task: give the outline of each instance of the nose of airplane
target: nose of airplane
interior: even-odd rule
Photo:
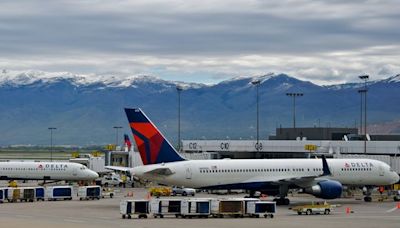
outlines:
[[[90,177],[92,179],[97,179],[99,177],[98,173],[90,170],[89,178]]]
[[[399,173],[398,175],[397,173],[393,171],[392,174],[392,179],[393,183],[398,183],[400,179]]]

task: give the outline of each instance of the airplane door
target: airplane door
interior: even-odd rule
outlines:
[[[379,176],[384,176],[384,169],[382,165],[379,165]]]
[[[192,178],[192,174],[191,167],[189,166],[185,166],[186,174],[186,179],[191,179]]]
[[[78,172],[76,167],[74,167],[73,170],[72,174],[74,175],[72,176],[77,176],[77,172]]]

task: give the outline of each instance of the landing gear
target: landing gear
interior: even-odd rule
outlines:
[[[280,198],[275,198],[274,201],[275,201],[277,205],[288,205],[290,204],[290,200],[287,198],[282,197]]]
[[[372,196],[371,198],[373,188],[367,186],[363,188],[363,193],[365,197],[364,196],[364,201],[367,202],[371,202],[372,200]]]
[[[372,197],[370,196],[365,196],[364,199],[365,202],[371,202],[372,201]]]

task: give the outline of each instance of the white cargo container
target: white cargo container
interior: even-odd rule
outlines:
[[[94,186],[82,186],[78,188],[78,196],[80,200],[84,200],[83,199],[87,200],[92,199],[92,200],[96,199],[100,199],[101,197],[101,187],[97,185],[92,185]]]
[[[262,216],[266,218],[271,217],[269,218],[273,218],[276,211],[276,202],[270,201],[249,201],[247,202],[246,203],[246,211],[245,213],[251,217],[257,217],[257,218]]]
[[[183,218],[188,217],[188,218],[195,217],[203,217],[207,218],[211,213],[211,199],[203,198],[194,198],[192,199],[183,199],[181,205],[181,215]]]
[[[46,189],[46,195],[49,201],[54,201],[60,199],[68,200],[72,200],[73,192],[73,187],[71,186],[48,186]]]
[[[21,199],[21,189],[19,188],[7,188],[6,193],[6,197],[9,203],[10,202],[16,202]]]
[[[122,218],[124,219],[126,218],[131,219],[133,214],[134,215],[135,215],[139,218],[147,218],[149,213],[150,213],[149,208],[149,200],[124,200],[120,202],[120,213],[122,214]]]
[[[182,199],[172,198],[155,198],[157,199],[152,199],[150,204],[151,206],[151,211],[153,215],[156,219],[158,217],[162,218],[167,215],[173,215],[177,217],[181,216],[181,209]]]

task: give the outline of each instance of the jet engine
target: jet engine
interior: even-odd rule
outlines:
[[[307,193],[323,199],[333,199],[338,198],[341,196],[343,188],[342,184],[340,182],[331,180],[326,180],[320,182],[313,186],[306,188],[305,189],[306,194]]]

